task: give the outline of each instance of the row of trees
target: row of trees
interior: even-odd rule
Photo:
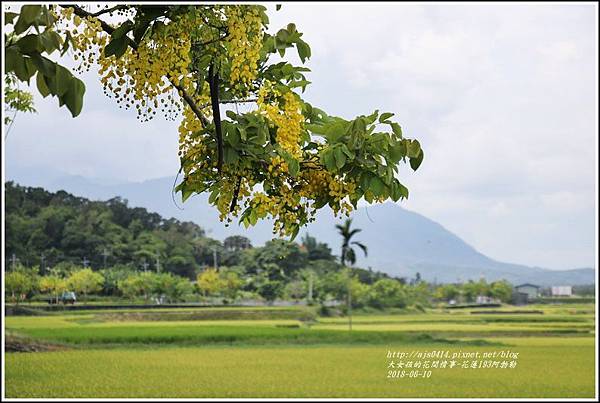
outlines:
[[[74,291],[85,301],[91,293],[97,295],[106,294],[134,299],[141,298],[145,300],[155,297],[166,297],[167,302],[175,302],[183,299],[194,292],[194,284],[187,279],[168,273],[143,272],[139,273],[123,272],[119,274],[113,269],[96,272],[88,268],[82,268],[76,269],[66,276],[55,271],[46,275],[39,275],[37,268],[27,268],[20,266],[16,269],[6,274],[5,281],[5,288],[7,297],[16,303],[30,298],[39,293],[44,294],[58,302],[60,295],[66,291]]]
[[[278,298],[292,300],[310,300],[316,302],[323,302],[329,299],[342,300],[347,293],[345,272],[330,272],[321,277],[315,270],[303,270],[294,278],[289,281],[277,280],[270,281],[267,275],[244,276],[240,267],[224,267],[219,270],[210,267],[199,273],[195,282],[169,273],[139,272],[131,272],[118,267],[96,272],[88,268],[78,268],[65,276],[56,271],[46,275],[39,275],[37,268],[26,268],[21,266],[6,274],[5,281],[7,298],[15,302],[25,301],[40,293],[57,300],[64,291],[75,291],[84,301],[91,294],[123,297],[134,300],[141,299],[148,301],[156,297],[166,297],[168,303],[187,299],[196,294],[201,298],[219,297],[232,302],[240,297],[261,299],[272,301]],[[358,275],[354,275],[351,280],[352,293],[355,298],[353,306],[404,306],[422,292],[423,288],[418,292],[394,279],[380,279],[371,284],[361,282]]]
[[[61,276],[56,273],[40,276],[37,268],[28,268],[21,266],[5,275],[5,291],[8,297],[14,302],[22,301],[30,297],[38,291],[49,295],[57,301],[60,295],[67,290],[72,290],[83,296],[84,300],[90,294],[98,293],[102,289],[104,282],[104,277],[99,273],[95,272],[90,269],[82,269],[73,271],[68,277]]]
[[[512,293],[512,286],[506,281],[487,283],[483,280],[461,284],[432,285],[423,281],[413,281],[409,283],[403,280],[384,277],[369,276],[370,272],[351,268],[349,283],[347,273],[341,270],[321,272],[316,267],[300,270],[295,277],[287,280],[269,280],[268,274],[247,275],[241,266],[223,267],[219,270],[210,267],[199,273],[194,282],[170,273],[132,272],[123,267],[116,267],[96,272],[88,268],[77,268],[65,275],[56,271],[46,275],[39,275],[37,268],[20,267],[6,274],[5,281],[7,298],[15,302],[22,301],[40,293],[56,299],[65,291],[74,291],[84,300],[92,294],[127,298],[133,300],[143,300],[147,302],[157,297],[164,297],[167,303],[193,299],[221,298],[231,302],[241,298],[254,298],[269,301],[281,299],[322,303],[328,300],[344,301],[351,289],[352,308],[369,307],[380,308],[416,306],[426,307],[435,301],[463,300],[472,303],[478,295],[487,296],[509,303]]]
[[[483,279],[476,282],[471,281],[461,284],[447,284],[437,287],[434,294],[437,299],[448,301],[454,300],[456,301],[475,302],[478,296],[483,296],[492,298],[503,302],[507,302],[511,301],[513,289],[512,285],[506,281],[497,281],[488,283]]]

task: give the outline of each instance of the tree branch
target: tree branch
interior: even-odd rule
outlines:
[[[93,17],[95,18],[94,14],[87,11],[80,7],[76,5],[66,4],[60,4],[59,6],[63,8],[72,8],[75,14],[82,18]],[[112,27],[107,23],[99,19],[100,23],[103,30],[110,35],[114,32],[115,28]],[[132,42],[135,46],[136,49],[138,45]]]
[[[230,212],[233,213],[237,204],[238,199],[241,186],[242,177],[238,175],[237,180],[236,187],[234,191],[233,197],[230,206]]]
[[[110,35],[116,30],[114,28],[104,21],[100,19],[95,17],[94,14],[89,12],[78,6],[74,5],[60,5],[60,7],[65,8],[72,8],[75,14],[83,18],[91,17],[95,18],[99,21],[104,32]],[[128,40],[128,44],[136,51],[140,45],[128,36],[126,34],[125,36]],[[120,6],[123,7],[128,7],[126,6]]]
[[[109,13],[120,10],[125,10],[129,8],[129,6],[123,5],[118,5],[111,8],[106,9],[98,11],[98,12],[91,14],[91,16],[96,17],[97,17],[103,14]]]
[[[215,126],[215,131],[217,139],[218,160],[217,164],[217,168],[220,173],[222,168],[223,162],[223,141],[221,127],[221,122],[219,104],[218,94],[219,84],[219,80],[218,73],[214,73],[214,67],[212,62],[209,67],[208,78],[209,83],[211,100],[213,116],[213,122]]]
[[[217,37],[217,38],[204,42],[199,42],[192,44],[192,47],[202,47],[207,45],[213,43],[220,41],[228,37],[230,33],[226,33],[225,35]]]
[[[235,100],[219,100],[219,104],[226,104],[245,103],[253,103],[258,101],[258,99],[256,98],[249,98],[251,99]],[[207,103],[200,105],[201,109],[205,107],[209,106],[213,103]]]
[[[198,107],[198,106],[193,99],[181,85],[174,83],[170,78],[169,80],[172,86],[176,88],[197,117],[198,117],[202,124],[205,129],[209,124],[210,124],[206,118],[201,111],[202,108],[211,105],[209,104]]]

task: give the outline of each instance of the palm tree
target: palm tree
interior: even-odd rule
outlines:
[[[356,264],[356,254],[352,245],[359,247],[363,252],[366,257],[367,255],[367,247],[363,244],[357,241],[352,241],[353,236],[363,230],[356,228],[351,230],[352,219],[346,219],[343,224],[337,224],[336,227],[343,240],[340,258],[340,262],[345,269],[348,262],[350,266]],[[348,277],[347,290],[348,293],[347,298],[347,303],[349,323],[349,330],[352,330],[352,316],[351,283],[350,268],[348,267],[347,273]]]

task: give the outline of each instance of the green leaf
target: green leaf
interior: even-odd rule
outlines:
[[[49,54],[53,53],[53,52],[61,47],[60,36],[55,32],[50,30],[46,30],[38,36],[40,45],[43,49],[38,50],[41,51],[45,50]]]
[[[37,70],[31,58],[27,57],[29,58],[25,58],[25,63],[27,71],[27,73],[29,76],[28,80],[27,78],[27,82],[29,85],[29,78],[30,78],[35,74]]]
[[[36,76],[36,82],[38,90],[43,97],[47,97],[50,93],[50,91],[46,83],[44,76],[40,71]]]
[[[382,123],[390,123],[386,121],[393,116],[395,115],[393,113],[385,112],[384,114],[383,112],[379,118],[379,122]]]
[[[69,49],[72,39],[70,32],[67,32],[60,55],[63,56]]]
[[[351,123],[347,126],[346,133],[346,134],[353,135],[357,135],[364,134],[366,131],[366,122],[364,118],[363,117],[359,117],[350,122]]]
[[[55,95],[61,97],[69,91],[71,87],[71,81],[74,77],[69,70],[62,66],[57,64],[56,67],[56,73],[55,77],[56,87]]]
[[[307,85],[311,84],[311,82],[307,80],[300,80],[296,81],[292,81],[289,85],[289,89],[290,88],[302,87],[303,92],[304,91]]]
[[[283,46],[284,50],[288,46],[289,32],[285,29],[280,29],[276,34],[275,38],[280,44],[279,46]],[[276,43],[276,48],[280,49]]]
[[[399,186],[398,187],[399,182],[396,180],[394,180],[391,185],[390,188],[390,196],[394,202],[398,201],[399,200],[401,196]]]
[[[393,132],[399,137],[401,138],[402,136],[402,131],[401,126],[397,123],[393,122],[391,123],[390,124],[390,128],[391,126]]]
[[[364,117],[361,119],[365,119],[365,127],[366,129],[366,124],[371,124],[375,122],[380,111],[376,110],[371,115]]]
[[[38,52],[36,53],[43,52],[44,48],[41,43],[39,37],[42,35],[29,34],[19,39],[16,43],[22,53],[31,53]]]
[[[354,154],[353,152],[349,150],[347,146],[344,144],[342,144],[340,148],[341,148],[342,152],[349,158],[347,159],[353,159],[355,155]]]
[[[345,165],[346,161],[346,154],[342,151],[341,147],[336,147],[334,150],[335,162],[338,169],[340,169]]]
[[[321,161],[325,166],[328,171],[335,171],[336,169],[336,162],[335,158],[331,149],[327,149],[322,152],[320,157]]]
[[[14,46],[5,47],[5,55],[4,64],[6,72],[15,72],[16,64],[19,63],[19,59],[22,59],[22,56]]]
[[[225,141],[229,143],[232,147],[237,148],[240,143],[240,136],[237,125],[233,124],[228,121],[222,121],[223,130],[224,136]]]
[[[182,192],[182,202],[185,202],[188,198],[194,194],[195,193],[191,190],[187,188],[183,189],[182,188],[181,194]]]
[[[70,111],[73,118],[79,115],[82,109],[83,105],[83,98],[85,91],[85,85],[82,81],[75,77],[71,75],[70,85],[68,91],[62,98],[67,107]]]
[[[424,157],[424,153],[422,149],[420,149],[419,152],[418,156],[414,158],[410,158],[410,164],[411,168],[415,171],[418,169],[422,162]]]
[[[299,170],[299,162],[289,153],[283,150],[279,150],[278,153],[284,160],[287,163],[288,167],[288,172],[294,177],[298,174]]]
[[[14,27],[14,33],[18,35],[26,31],[36,20],[40,14],[42,10],[42,6],[38,5],[25,5],[21,7],[19,18],[17,22]]]
[[[14,18],[20,15],[18,13],[10,12],[5,12],[5,25],[9,24],[13,24]]]
[[[365,192],[370,189],[370,185],[371,179],[373,176],[370,172],[366,171],[368,172],[363,172],[360,177],[359,184],[360,188]]]
[[[391,191],[390,195],[393,201],[397,201],[403,198],[407,198],[408,196],[408,189],[403,185],[396,179],[395,178],[390,187]]]
[[[147,30],[149,25],[150,25],[150,21],[148,20],[149,21],[145,21],[138,23],[140,24],[136,26],[133,31],[134,40],[139,43],[139,42],[143,37]]]
[[[300,39],[296,42],[296,46],[298,53],[298,54],[303,64],[305,60],[310,58],[311,56],[311,51],[310,47],[307,43]]]
[[[128,21],[123,22],[119,27],[115,29],[111,35],[111,42],[116,39],[122,38],[125,35],[131,30],[134,24],[131,20],[126,20]]]
[[[419,156],[420,150],[421,152],[420,143],[416,140],[412,140],[408,146],[407,149],[407,155],[411,158],[416,158]]]
[[[239,155],[237,151],[234,148],[230,147],[224,147],[224,162],[228,164],[232,164],[236,163],[239,159]]]
[[[31,58],[33,63],[37,69],[45,75],[47,79],[50,78],[54,79],[56,72],[56,68],[57,64],[54,62],[38,54],[31,55]],[[52,91],[52,87],[48,87],[51,89]]]
[[[403,185],[402,184],[398,182],[398,186],[400,194],[403,198],[408,198],[409,194],[409,192],[408,188]]]
[[[105,47],[104,52],[105,57],[109,57],[113,55],[118,59],[124,54],[127,49],[129,39],[125,35],[123,37],[112,39],[110,43]]]
[[[389,148],[389,156],[391,160],[394,164],[399,162],[402,158],[406,156],[406,146],[401,142],[400,142]]]
[[[319,209],[323,207],[327,204],[327,198],[318,198],[314,201],[313,206],[315,209]]]
[[[184,178],[184,180],[174,188],[176,192],[181,192],[182,196],[182,202],[185,202],[188,198],[194,194],[194,190],[192,190]]]
[[[292,177],[296,177],[298,175],[299,171],[299,163],[296,159],[292,158],[288,161],[288,170],[289,172]]]
[[[385,190],[385,183],[377,176],[373,176],[370,182],[369,188],[373,194],[375,196],[379,196],[383,194]]]
[[[257,222],[258,218],[257,213],[255,209],[252,209],[249,214],[249,221],[251,225],[255,225]]]
[[[243,223],[245,227],[246,228],[248,228],[250,226],[249,215],[251,214],[252,208],[253,207],[247,207],[243,212],[240,217],[240,223]]]
[[[40,25],[43,25],[49,28],[53,24],[58,20],[54,17],[54,16],[50,11],[50,10],[47,6],[43,6],[42,10],[43,14],[42,15],[38,17],[38,21],[40,21]]]
[[[32,72],[31,75],[27,65],[22,54],[16,51],[12,52],[8,52],[8,48],[5,55],[7,60],[5,61],[6,71],[8,72],[13,71],[17,77],[20,81],[27,82],[33,74]]]
[[[219,187],[215,187],[215,189],[213,189],[210,195],[208,200],[209,204],[214,204],[219,194],[220,190],[220,188]]]

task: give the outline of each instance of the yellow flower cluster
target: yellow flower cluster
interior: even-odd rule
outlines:
[[[353,206],[346,200],[346,197],[354,192],[356,188],[356,184],[351,181],[344,182],[339,180],[332,180],[329,184],[329,195],[334,198],[334,203],[332,207],[333,212],[336,216],[340,211],[348,217],[353,208]]]
[[[256,6],[242,5],[228,6],[224,10],[227,18],[228,37],[227,42],[227,52],[231,62],[230,82],[235,91],[240,95],[246,95],[257,75],[258,63],[264,33],[264,29],[259,11]]]
[[[189,70],[191,41],[190,34],[196,23],[192,17],[185,13],[179,18],[163,25],[163,29],[154,32],[139,43],[137,49],[128,47],[125,53],[118,59],[114,56],[106,57],[104,51],[109,41],[109,36],[102,30],[99,19],[91,17],[81,18],[73,13],[73,8],[61,8],[61,18],[75,26],[71,33],[75,50],[74,60],[81,60],[78,71],[89,70],[92,65],[99,64],[99,71],[105,94],[115,98],[120,107],[128,108],[135,107],[139,118],[144,121],[150,120],[160,109],[168,118],[175,119],[181,109],[182,104],[174,95],[171,82],[186,88],[193,88]]]
[[[336,215],[341,211],[348,216],[354,207],[347,201],[347,197],[355,192],[356,188],[356,184],[352,181],[345,180],[335,177],[329,171],[318,169],[305,169],[300,175],[302,185],[299,191],[300,195],[304,198],[314,200],[320,197],[329,196],[333,198],[333,204],[332,209]]]
[[[270,215],[274,220],[273,233],[282,236],[289,235],[288,227],[292,224],[297,224],[299,221],[299,214],[306,210],[307,204],[300,201],[299,198],[288,185],[284,184],[277,189],[282,193],[275,195],[268,195],[262,192],[257,192],[253,193],[252,198],[247,201],[246,205],[252,207],[258,218],[264,218]]]
[[[100,21],[96,18],[90,16],[82,18],[74,14],[73,8],[70,7],[66,8],[60,8],[57,14],[58,22],[62,25],[72,24],[74,27],[71,31],[72,45],[74,53],[74,60],[79,63],[74,69],[80,73],[90,70],[91,66],[98,62],[100,57],[97,49],[105,47],[109,38],[107,34],[103,32]]]
[[[296,94],[291,91],[286,92],[282,96],[277,90],[272,87],[271,83],[267,81],[259,91],[259,96],[257,102],[259,108],[259,112],[265,115],[272,124],[277,127],[276,138],[279,145],[297,159],[301,159],[302,153],[300,139],[303,129],[304,117],[301,112],[301,105]],[[283,99],[283,109],[280,105],[279,98]],[[269,97],[271,101],[266,100]]]
[[[178,100],[172,95],[172,83],[188,88],[192,85],[189,75],[188,67],[190,62],[190,47],[189,22],[185,17],[164,26],[164,29],[148,38],[143,39],[136,50],[129,48],[121,58],[117,59],[113,56],[101,58],[99,62],[100,66],[101,81],[106,91],[111,93],[117,99],[117,103],[123,103],[126,108],[135,106],[139,117],[146,121],[155,116],[158,109],[162,106],[162,111],[173,119],[182,106]]]
[[[228,223],[232,222],[232,216],[238,216],[241,210],[242,200],[246,199],[251,193],[251,187],[253,186],[253,182],[244,176],[244,172],[236,172],[230,169],[225,169],[219,181],[219,188],[220,192],[215,204],[220,214],[219,219]],[[238,186],[238,180],[239,182],[239,188],[237,196],[237,200],[233,211],[230,211],[233,198],[235,194],[235,190]]]
[[[255,192],[251,200],[249,200],[248,205],[252,207],[256,211],[256,215],[260,218],[263,218],[267,216],[267,214],[271,214],[275,215],[277,212],[277,207],[275,201],[270,197],[264,193],[260,192]]]
[[[323,170],[308,169],[301,171],[300,175],[303,185],[301,189],[301,195],[307,198],[314,199],[318,197],[324,190],[329,189],[329,184],[334,180],[330,172]]]
[[[190,107],[186,105],[183,111],[183,118],[179,127],[179,156],[183,159],[196,162],[193,166],[189,166],[184,172],[186,176],[190,174],[190,169],[201,170],[209,168],[209,157],[207,144],[208,136],[198,133],[202,128],[200,121]]]
[[[200,136],[196,133],[202,129],[202,124],[200,120],[193,111],[189,105],[185,105],[183,109],[183,117],[178,129],[179,135],[179,156],[188,159],[192,156],[188,154],[194,154],[199,152],[199,144],[203,144],[206,136]],[[205,88],[208,86],[205,82],[202,89],[198,94],[193,96],[195,102],[204,116],[208,120],[211,113],[209,102],[210,98],[207,94],[208,90]],[[195,90],[190,86],[185,89],[188,93],[193,94]],[[205,144],[202,149],[206,149]]]
[[[267,169],[272,178],[275,176],[284,176],[288,171],[288,164],[284,161],[282,157],[278,156],[274,156],[271,160],[269,165]]]

